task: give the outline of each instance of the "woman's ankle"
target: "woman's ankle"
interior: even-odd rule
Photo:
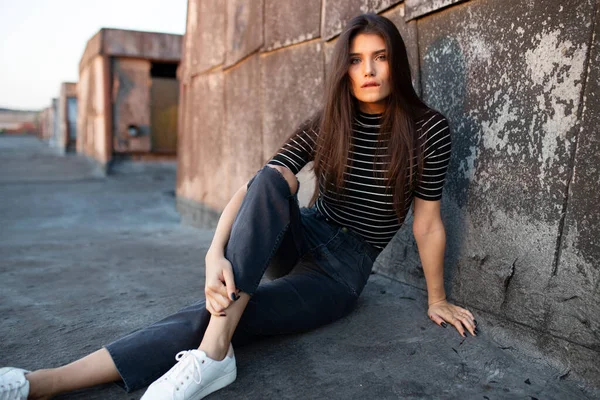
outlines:
[[[43,369],[31,372],[25,375],[26,378],[29,382],[29,392],[28,399],[48,399],[58,394],[56,391],[56,386],[54,374],[56,370],[50,369]]]
[[[228,341],[227,343],[220,341],[213,343],[206,343],[203,341],[198,349],[205,352],[208,357],[216,361],[220,361],[224,359],[227,355],[229,348],[230,343]]]

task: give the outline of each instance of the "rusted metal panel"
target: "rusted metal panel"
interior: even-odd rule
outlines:
[[[464,2],[470,0],[406,0],[406,21],[411,20],[442,9],[451,5]]]
[[[151,83],[150,72],[151,64],[148,60],[116,58],[112,60],[112,105],[114,137],[113,150],[118,153],[131,152],[149,152],[151,148],[150,131],[150,91]]]
[[[153,152],[160,153],[176,153],[177,147],[177,130],[179,83],[176,79],[162,78],[153,77],[151,85],[150,96],[151,132],[151,148]]]

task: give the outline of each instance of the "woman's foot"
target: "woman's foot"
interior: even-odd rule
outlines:
[[[141,400],[200,400],[211,393],[224,387],[235,381],[237,372],[235,357],[231,344],[228,353],[222,361],[216,361],[208,357],[204,351],[198,350],[183,351],[177,354],[178,363],[160,378],[150,385]]]
[[[26,379],[25,374],[30,372],[22,369],[10,367],[6,367],[4,368],[0,368],[0,400],[27,400],[29,393],[29,381]]]

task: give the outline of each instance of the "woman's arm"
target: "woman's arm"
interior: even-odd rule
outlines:
[[[219,219],[215,233],[210,247],[205,257],[206,273],[205,288],[206,306],[208,311],[214,315],[224,315],[225,311],[236,298],[237,291],[235,285],[232,267],[230,262],[225,258],[224,253],[225,246],[229,239],[233,223],[236,216],[247,191],[247,184],[244,184],[232,197],[224,209]]]
[[[467,310],[451,304],[446,301],[446,296],[444,287],[443,272],[444,255],[446,242],[446,235],[440,212],[440,201],[429,201],[414,197],[414,213],[413,232],[417,245],[426,280],[428,295],[429,315],[432,320],[445,328],[445,321],[455,326],[463,337],[465,328],[474,335],[476,334],[475,322],[472,314]]]
[[[240,187],[232,197],[224,209],[219,219],[211,245],[206,255],[206,259],[213,257],[223,257],[225,245],[227,244],[231,231],[232,225],[247,191],[247,182],[241,187]]]

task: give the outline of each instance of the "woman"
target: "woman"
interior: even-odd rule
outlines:
[[[375,258],[400,227],[414,199],[414,231],[427,283],[430,319],[443,327],[450,322],[464,337],[466,331],[476,335],[476,324],[470,312],[447,302],[443,284],[443,258],[445,246],[445,233],[440,214],[440,197],[450,154],[450,139],[447,122],[441,114],[427,107],[414,92],[405,47],[397,28],[384,17],[368,14],[352,19],[337,41],[328,77],[323,110],[297,130],[267,164],[245,185],[238,190],[222,213],[211,246],[206,255],[205,299],[146,328],[133,333],[77,361],[59,368],[29,372],[13,368],[1,370],[0,383],[8,399],[46,399],[59,393],[113,381],[120,382],[129,392],[152,382],[142,399],[199,399],[233,382],[237,375],[232,343],[237,346],[264,336],[310,330],[338,319],[350,312],[368,279]],[[297,201],[298,181],[294,175],[312,159],[318,184],[309,208],[299,208]],[[258,284],[267,267],[281,266],[286,274],[267,283]]]

